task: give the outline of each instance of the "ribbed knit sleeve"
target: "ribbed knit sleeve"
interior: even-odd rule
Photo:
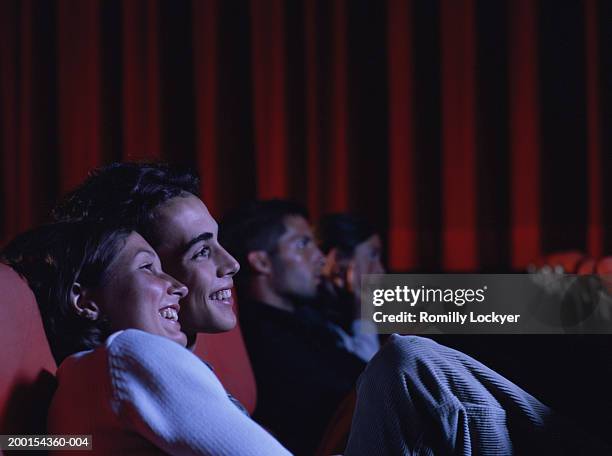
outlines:
[[[425,338],[393,336],[372,360],[358,382],[357,399],[350,438],[345,452],[345,456],[428,455],[448,454],[466,456],[494,456],[560,454],[612,454],[597,442],[584,436],[532,396],[503,377],[467,355]]]
[[[139,434],[167,453],[174,455],[286,455],[291,454],[266,431],[236,408],[228,398],[224,388],[211,370],[189,351],[172,341],[137,330],[126,330],[109,339],[107,346],[113,398],[113,409],[125,428]]]

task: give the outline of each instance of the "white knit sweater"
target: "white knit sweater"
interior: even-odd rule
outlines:
[[[213,372],[191,352],[172,341],[137,330],[130,329],[113,334],[104,345],[92,351],[78,353],[66,359],[58,369],[58,388],[51,405],[48,422],[48,434],[92,434],[93,451],[86,454],[122,454],[127,455],[165,453],[175,455],[289,455],[288,451],[266,431],[236,408]],[[75,451],[65,453],[74,456]]]

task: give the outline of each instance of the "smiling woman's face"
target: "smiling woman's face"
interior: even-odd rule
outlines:
[[[165,337],[185,346],[186,338],[178,321],[179,300],[187,295],[187,288],[175,279],[162,271],[159,258],[151,246],[138,233],[133,232],[126,239],[125,244],[109,267],[105,283],[92,292],[92,296],[108,319],[114,331],[133,328]]]

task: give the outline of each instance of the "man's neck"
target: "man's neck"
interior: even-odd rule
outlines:
[[[271,295],[266,298],[266,297],[257,298],[257,300],[270,306],[287,312],[294,313],[295,311],[295,306],[292,302],[285,298],[275,295]]]
[[[261,283],[254,281],[248,288],[248,298],[263,303],[267,305],[287,312],[294,313],[296,308],[296,307],[293,301],[287,297],[280,295],[269,287]]]

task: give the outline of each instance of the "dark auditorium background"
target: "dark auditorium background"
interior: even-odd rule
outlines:
[[[19,232],[43,221],[59,196],[81,182],[92,168],[118,160],[158,160],[195,167],[202,177],[202,197],[216,217],[248,198],[288,197],[306,203],[314,219],[328,211],[353,210],[379,225],[387,246],[387,262],[391,271],[469,271],[498,272],[521,271],[533,260],[552,252],[578,249],[596,258],[612,252],[612,0],[593,0],[0,0],[0,246]],[[609,437],[609,411],[612,406],[610,336],[441,336],[437,339],[477,357],[552,406]]]
[[[162,160],[196,167],[202,176],[203,198],[216,216],[249,197],[289,197],[307,203],[314,219],[323,212],[349,209],[370,217],[386,236],[389,267],[396,271],[517,271],[542,254],[574,248],[597,256],[612,252],[611,122],[612,118],[612,2],[604,0],[386,0],[281,1],[161,0],[0,0],[0,137],[2,196],[0,203],[0,241],[43,220],[59,195],[77,185],[93,167],[118,160]]]

